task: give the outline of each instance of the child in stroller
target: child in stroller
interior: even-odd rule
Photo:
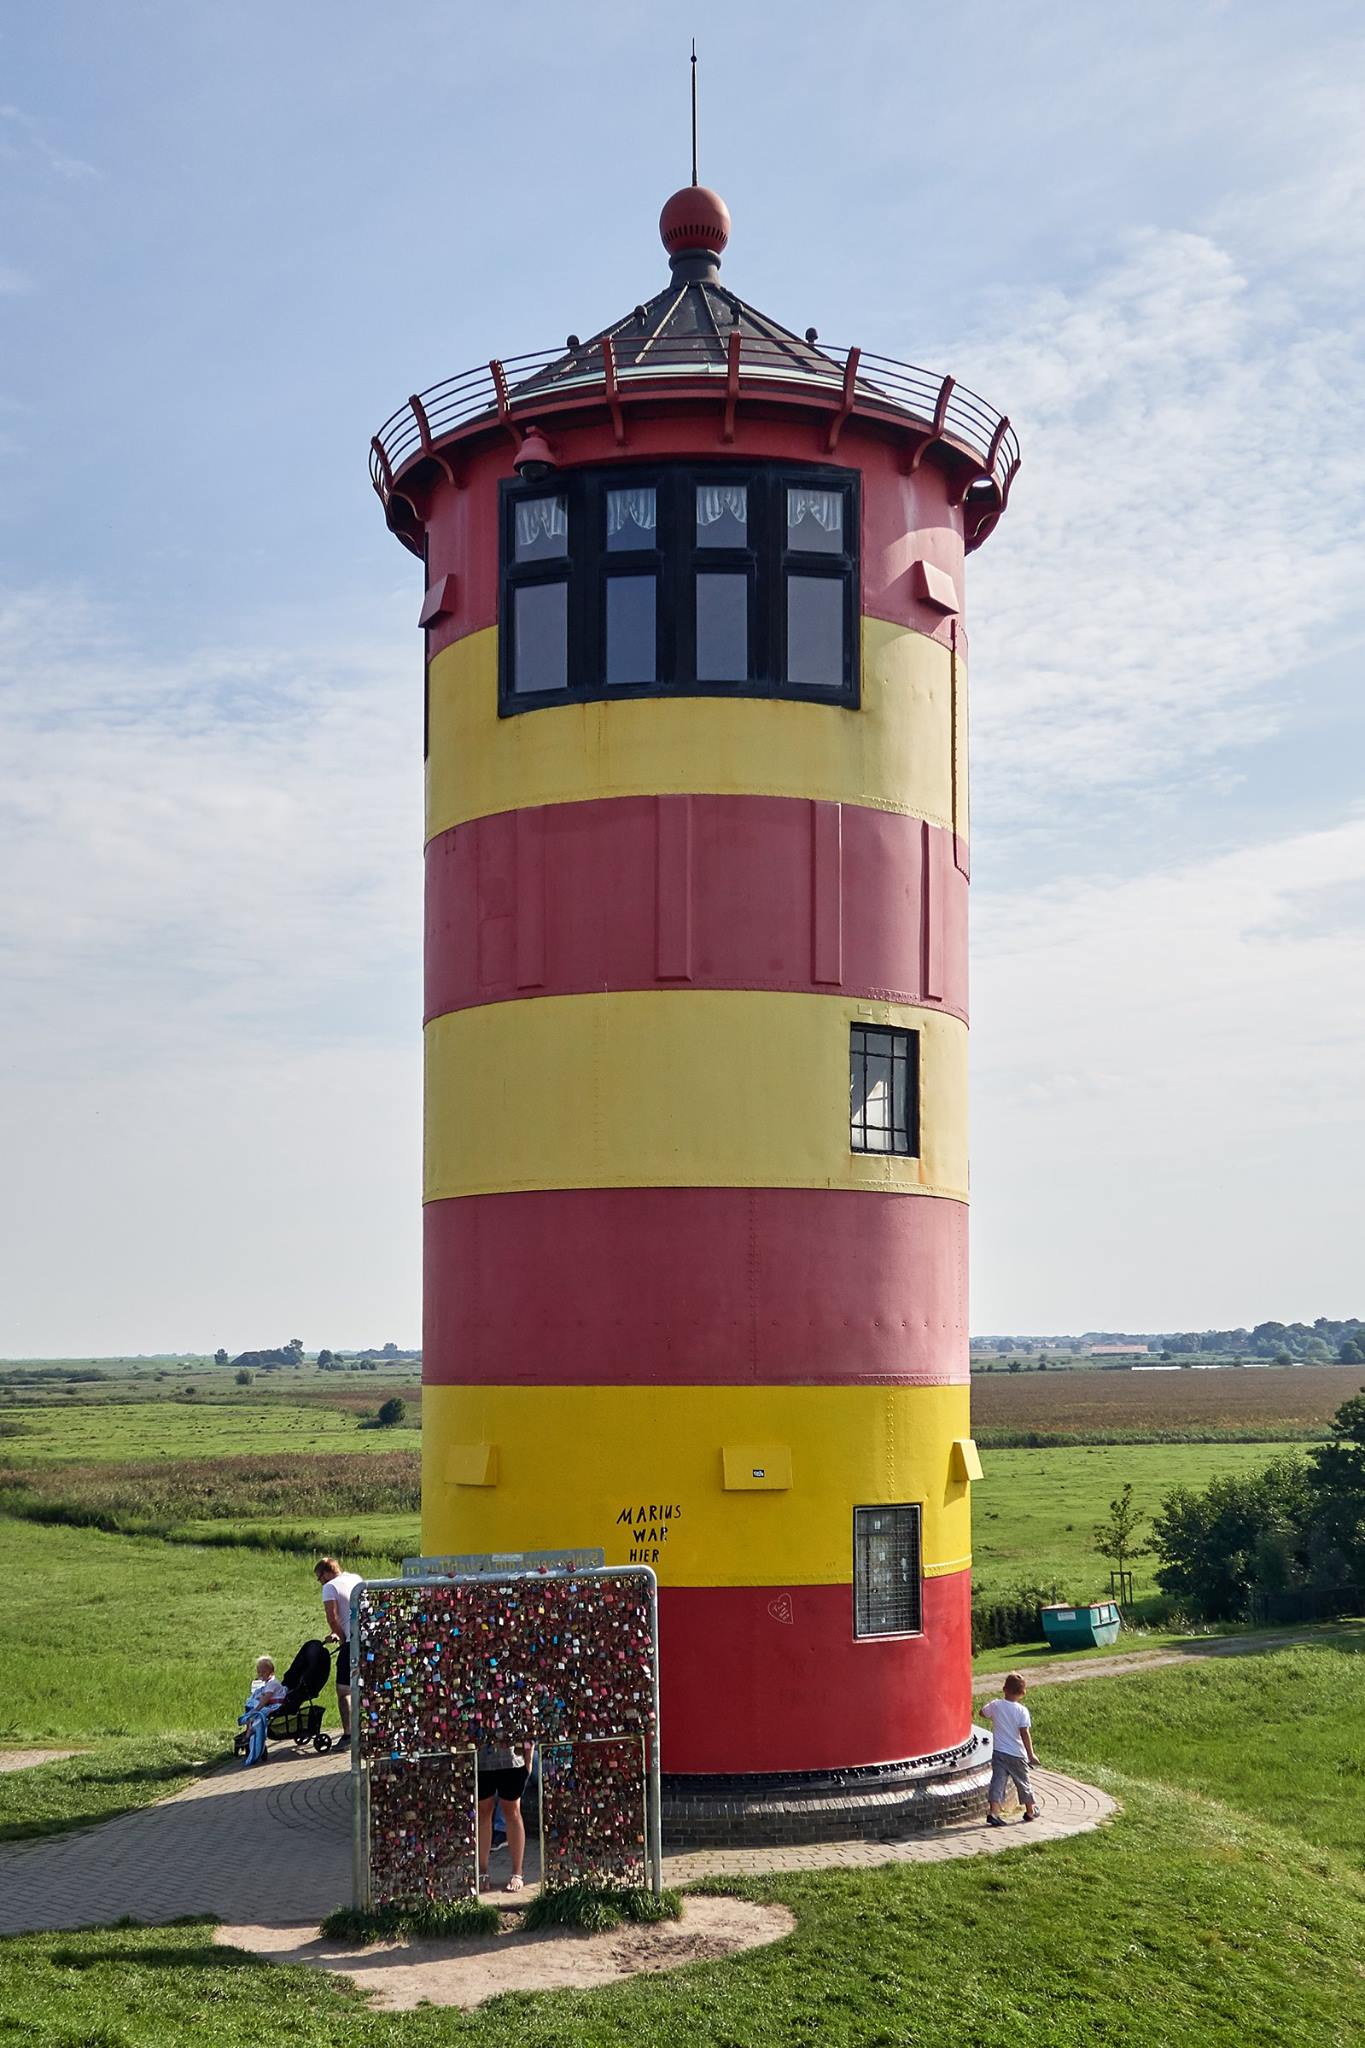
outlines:
[[[271,1661],[264,1658],[258,1666],[258,1683],[252,1688],[234,1740],[234,1750],[249,1764],[263,1759],[267,1735],[275,1741],[292,1740],[299,1749],[310,1742],[318,1755],[332,1750],[333,1738],[322,1730],[323,1708],[316,1699],[327,1683],[331,1668],[331,1654],[321,1641],[314,1639],[304,1642],[281,1682],[273,1680],[273,1664],[266,1685],[284,1687],[277,1704],[260,1681],[261,1665]]]

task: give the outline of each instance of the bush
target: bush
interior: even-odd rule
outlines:
[[[378,1427],[391,1427],[401,1425],[406,1418],[406,1404],[401,1397],[393,1396],[384,1401],[377,1412],[376,1423]]]
[[[973,1602],[971,1613],[972,1653],[986,1649],[1042,1640],[1041,1608],[1060,1599],[1059,1588],[1025,1584],[1009,1589],[988,1601]]]
[[[682,1897],[676,1890],[665,1889],[657,1899],[651,1891],[640,1888],[614,1888],[580,1884],[554,1889],[544,1889],[528,1904],[523,1923],[527,1930],[553,1926],[570,1927],[589,1932],[611,1931],[626,1922],[649,1923],[681,1917]]]
[[[1312,1500],[1307,1466],[1294,1456],[1273,1459],[1260,1471],[1218,1477],[1201,1490],[1180,1486],[1166,1497],[1152,1523],[1154,1547],[1161,1561],[1155,1575],[1159,1586],[1206,1620],[1242,1619],[1262,1570],[1280,1583],[1304,1573],[1307,1563],[1305,1532]]]
[[[234,1375],[235,1383],[240,1386],[251,1386],[254,1382],[254,1374],[250,1368],[241,1368]]]
[[[341,1908],[326,1916],[319,1930],[326,1939],[368,1944],[399,1937],[418,1938],[473,1938],[496,1934],[501,1924],[498,1908],[472,1898],[448,1902],[430,1902],[409,1907],[389,1906],[369,1909]]]

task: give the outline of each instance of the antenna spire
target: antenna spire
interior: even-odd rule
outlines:
[[[699,184],[698,172],[698,99],[696,43],[693,37],[691,44],[691,183],[695,187]]]

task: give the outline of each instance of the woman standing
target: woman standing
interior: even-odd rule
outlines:
[[[488,1745],[477,1749],[478,1792],[478,1835],[479,1889],[489,1889],[489,1862],[495,1802],[501,1804],[512,1868],[505,1890],[518,1893],[524,1886],[523,1870],[526,1831],[520,1803],[529,1775],[533,1752],[533,1745],[508,1746]]]

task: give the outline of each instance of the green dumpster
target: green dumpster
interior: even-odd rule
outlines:
[[[1121,1625],[1119,1610],[1115,1602],[1106,1601],[1083,1605],[1053,1605],[1042,1608],[1042,1620],[1045,1637],[1051,1646],[1069,1650],[1110,1644],[1118,1637]]]

